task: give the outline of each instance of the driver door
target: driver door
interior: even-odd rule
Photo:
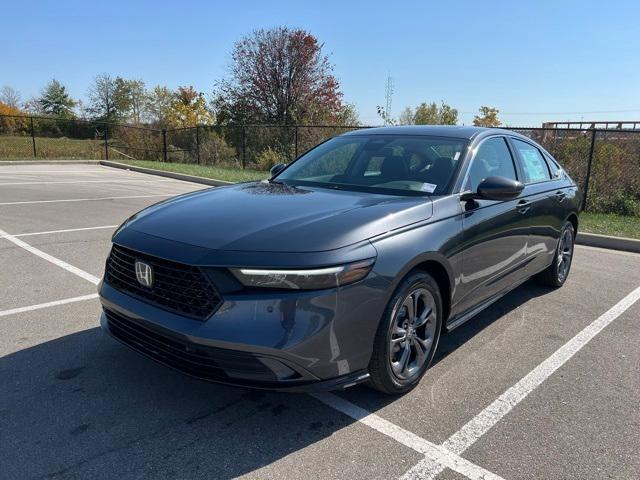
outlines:
[[[513,200],[501,201],[482,199],[469,201],[463,204],[463,264],[459,287],[460,295],[454,314],[462,314],[506,289],[525,278],[529,229],[527,222],[529,210],[520,197]],[[463,190],[477,191],[478,185],[488,176],[502,176],[518,181],[518,176],[513,156],[505,138],[501,136],[488,138],[480,143],[473,158]]]

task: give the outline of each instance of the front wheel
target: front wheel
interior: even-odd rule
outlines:
[[[566,222],[563,227],[552,264],[545,270],[539,274],[537,278],[540,283],[547,286],[556,287],[561,287],[565,282],[569,274],[574,250],[575,236],[575,231],[572,222]]]
[[[374,343],[374,347],[369,369],[371,377],[369,382],[372,387],[387,394],[397,394],[406,392],[415,387],[431,363],[438,343],[442,321],[442,303],[440,291],[434,279],[425,272],[416,271],[411,273],[402,281],[388,305],[379,326]]]

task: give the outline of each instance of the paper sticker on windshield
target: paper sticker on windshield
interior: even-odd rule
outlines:
[[[432,193],[436,190],[437,186],[436,184],[427,183],[423,183],[421,189],[421,191],[428,193]]]
[[[454,158],[453,156],[454,161],[457,161],[458,160],[460,156],[460,152],[459,151],[455,153]]]

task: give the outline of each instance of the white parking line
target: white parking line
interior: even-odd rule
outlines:
[[[577,334],[517,383],[506,391],[492,403],[467,423],[442,444],[443,448],[456,454],[460,455],[479,439],[534,390],[586,345],[599,333],[640,299],[640,286],[634,290]],[[407,472],[402,478],[403,480],[424,479],[433,479],[443,470],[441,466],[434,464],[433,460],[427,457]]]
[[[378,416],[367,411],[356,405],[332,393],[311,393],[312,397],[354,419],[370,427],[404,445],[424,455],[437,465],[443,468],[449,468],[472,479],[485,480],[502,478],[449,451],[443,447],[434,444]]]
[[[5,316],[41,309],[60,305],[94,299],[98,298],[98,294],[90,294],[87,295],[75,297],[54,301],[33,305],[29,306],[10,309],[8,310],[0,311],[0,317]]]
[[[107,200],[128,199],[144,198],[163,197],[167,197],[176,196],[181,193],[172,193],[170,194],[158,194],[144,195],[122,196],[92,198],[65,199],[53,200],[24,201],[10,202],[4,202],[0,203],[0,206],[34,204],[58,203],[65,202],[97,201]]]
[[[7,240],[39,257],[52,263],[96,285],[100,282],[99,278],[66,262],[44,252],[13,236],[2,230],[0,230],[0,236]]]
[[[34,185],[64,184],[73,184],[96,183],[163,183],[178,182],[178,180],[168,179],[154,179],[150,180],[134,179],[115,179],[113,180],[80,180],[58,181],[38,181],[16,182],[0,182],[0,187],[5,186]]]
[[[107,225],[105,226],[88,227],[56,230],[46,231],[25,233],[13,235],[15,237],[19,237],[32,236],[52,234],[72,232],[83,231],[95,230],[102,229],[109,229],[118,227],[118,225]],[[0,238],[4,238],[1,235]]]

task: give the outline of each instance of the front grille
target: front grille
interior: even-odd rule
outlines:
[[[204,346],[191,343],[176,335],[168,333],[162,329],[150,327],[142,322],[133,320],[106,308],[105,313],[109,330],[113,336],[132,348],[164,364],[201,379],[212,381],[219,381],[243,379],[270,382],[277,380],[276,375],[256,357],[249,353]]]
[[[152,304],[160,306],[167,310],[199,320],[203,320],[210,316],[218,307],[223,302],[210,282],[198,267],[173,262],[137,252],[114,244],[105,268],[105,281],[114,288]],[[135,263],[136,259],[145,262],[152,267],[154,274],[154,280],[151,288],[144,287],[136,280]]]

